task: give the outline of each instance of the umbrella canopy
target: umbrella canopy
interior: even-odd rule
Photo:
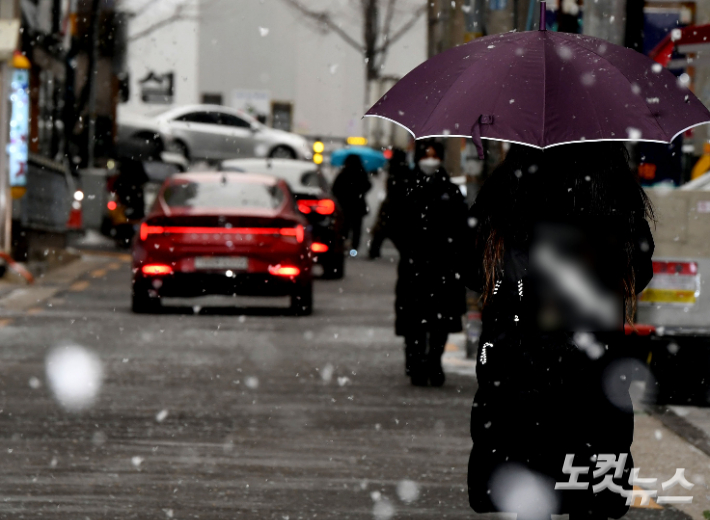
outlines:
[[[366,115],[384,118],[403,126],[416,138],[449,136],[472,137],[482,157],[481,138],[523,144],[543,149],[557,145],[586,141],[628,140],[667,143],[694,126],[710,122],[710,113],[689,89],[669,71],[640,53],[596,38],[574,34],[540,31],[509,33],[481,38],[439,54],[411,71],[371,108]]]
[[[349,155],[357,155],[360,159],[366,171],[370,172],[375,171],[382,167],[386,164],[387,160],[382,152],[366,146],[351,146],[334,151],[331,155],[331,166],[342,166]]]

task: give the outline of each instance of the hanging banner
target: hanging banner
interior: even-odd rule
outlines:
[[[23,187],[27,185],[28,142],[29,136],[29,63],[26,59],[14,59],[10,88],[11,115],[8,146],[10,187]]]

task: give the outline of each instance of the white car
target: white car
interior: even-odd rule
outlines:
[[[165,108],[143,115],[119,114],[119,140],[144,140],[152,143],[161,151],[166,150],[182,153],[188,160],[222,160],[232,158],[272,157],[310,160],[312,156],[310,144],[303,136],[267,127],[243,112],[227,107],[215,105],[187,105],[173,108]]]

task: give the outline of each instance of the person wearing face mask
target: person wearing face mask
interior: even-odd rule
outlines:
[[[400,253],[396,291],[396,316],[395,333],[405,339],[405,369],[414,386],[442,386],[445,380],[441,360],[448,334],[462,331],[462,315],[465,311],[465,289],[463,283],[463,260],[465,245],[467,210],[465,201],[457,186],[452,183],[442,164],[444,146],[432,140],[418,145],[415,155],[416,168],[412,172],[400,205],[390,217],[390,237]]]

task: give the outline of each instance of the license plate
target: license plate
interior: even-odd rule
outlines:
[[[237,257],[215,256],[213,257],[197,257],[195,260],[195,269],[219,269],[246,270],[248,267],[248,257]]]

